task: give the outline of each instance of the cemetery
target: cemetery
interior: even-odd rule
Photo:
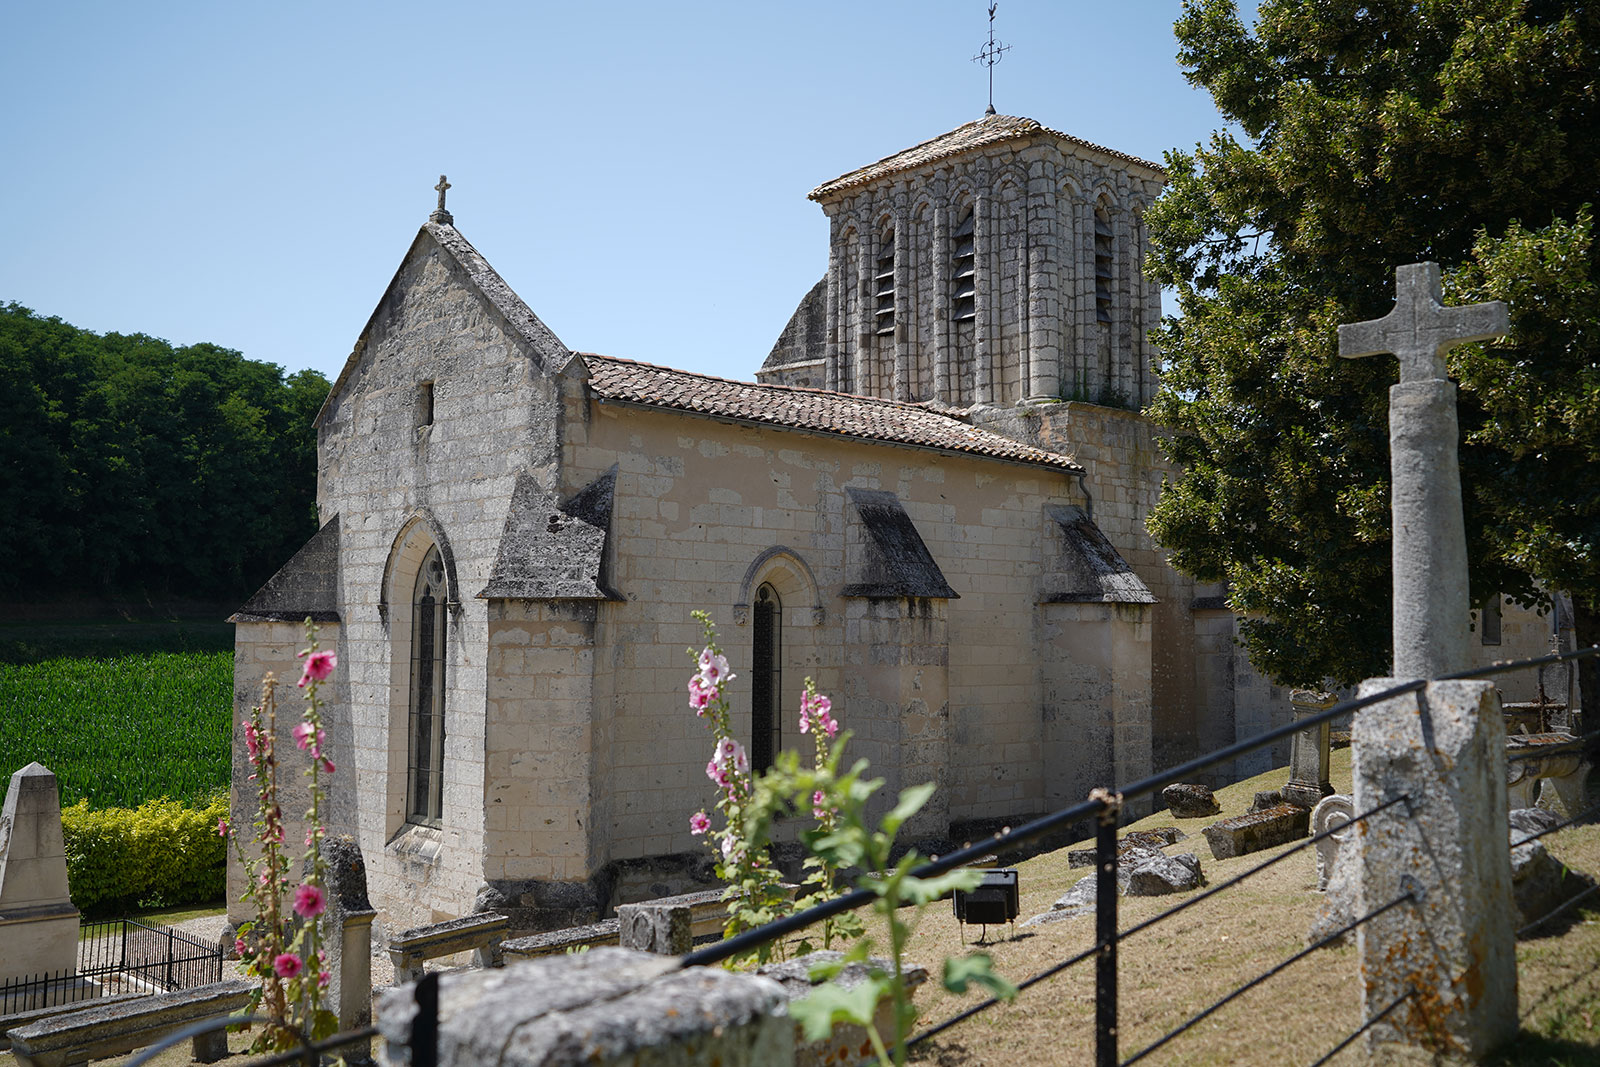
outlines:
[[[1571,362],[1579,394],[1594,371],[1583,316],[1552,294],[1583,286],[1590,211],[1448,235],[1449,224],[1366,257],[1359,233],[1406,204],[1350,207],[1342,185],[1312,208],[1244,217],[1225,137],[1159,164],[994,109],[991,3],[986,115],[814,187],[828,233],[827,265],[749,382],[568,348],[455,225],[446,179],[317,412],[298,412],[316,484],[298,489],[316,532],[275,532],[276,571],[233,611],[226,796],[198,753],[223,741],[197,692],[168,684],[170,746],[129,726],[102,751],[53,747],[57,734],[89,733],[88,696],[50,704],[70,668],[37,670],[39,714],[5,743],[49,751],[11,773],[0,812],[0,1067],[301,1063],[433,1067],[844,1067],[869,1064],[1580,1064],[1600,1061],[1600,732],[1593,564],[1568,512],[1593,512],[1583,463],[1552,483],[1541,456],[1582,454],[1593,397],[1530,416],[1492,389],[1518,345]],[[1241,80],[1205,67],[1197,41],[1254,45],[1230,3],[1185,5],[1183,61],[1266,154],[1294,127],[1268,123],[1266,52]],[[174,926],[116,910],[222,889],[224,909]],[[1268,38],[1311,9],[1269,2],[1250,31]],[[217,650],[146,671],[219,680]],[[1380,190],[1410,155],[1383,144]],[[1387,465],[1371,485],[1340,477],[1378,457]],[[1178,290],[1184,315],[1163,317],[1162,286]]]

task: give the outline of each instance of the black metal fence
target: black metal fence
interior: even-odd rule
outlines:
[[[159,923],[122,919],[87,922],[80,925],[76,969],[35,975],[0,982],[0,1013],[11,1014],[58,1006],[83,999],[84,980],[95,982],[106,993],[152,993],[187,989],[221,980],[223,956],[221,947]]]
[[[1163,922],[1212,896],[1242,882],[1333,833],[1361,823],[1391,806],[1410,803],[1407,796],[1394,797],[1237,875],[1121,932],[1117,925],[1117,829],[1123,805],[1204,771],[1366,707],[1422,690],[1429,682],[1418,679],[1337,704],[1319,713],[1189,761],[1116,790],[1095,789],[1086,800],[946,855],[917,869],[916,875],[927,877],[967,865],[1007,845],[1020,846],[1087,818],[1096,821],[1096,944],[1017,983],[1019,993],[1092,958],[1096,961],[1095,1067],[1116,1067],[1140,1062],[1246,992],[1266,982],[1305,956],[1391,910],[1413,902],[1409,891],[1350,921],[1342,928],[1264,971],[1124,1060],[1119,1050],[1117,946],[1123,939]],[[860,889],[685,956],[685,966],[716,963],[791,934],[825,918],[868,904],[872,894]],[[1436,680],[1477,679],[1600,654],[1600,646],[1454,673]],[[910,1044],[917,1045],[1002,1003],[991,997],[911,1037]],[[1407,999],[1402,996],[1370,1017],[1312,1065],[1325,1063],[1396,1009]],[[1599,732],[1525,756],[1533,758],[1579,749]],[[1530,931],[1600,890],[1599,886],[1524,928]],[[1600,812],[1599,805],[1543,832],[1549,833]]]
[[[1243,994],[1267,982],[1309,954],[1391,910],[1414,902],[1410,890],[1358,917],[1243,984],[1123,1060],[1119,1048],[1117,945],[1124,939],[1163,922],[1310,847],[1331,834],[1359,824],[1392,807],[1411,804],[1409,795],[1394,797],[1261,862],[1246,871],[1119,932],[1117,921],[1118,825],[1124,804],[1205,770],[1366,707],[1421,690],[1429,683],[1420,679],[1337,704],[1331,708],[1145,778],[1118,791],[1097,789],[1084,801],[953,852],[916,869],[917,876],[928,877],[969,864],[1007,845],[1021,846],[1088,818],[1096,825],[1096,904],[1095,945],[1016,983],[1019,994],[1093,957],[1096,962],[1095,1067],[1120,1067],[1141,1062]],[[873,893],[860,889],[691,953],[681,959],[684,967],[718,963],[872,901]],[[437,1046],[438,976],[431,973],[417,984],[409,1053],[413,1067],[435,1067]],[[1437,680],[1476,679],[1600,654],[1600,646],[1446,675]],[[377,1032],[371,1027],[331,1037],[259,1062],[266,1064],[316,1063],[318,1055],[353,1041],[369,1040]],[[1310,1066],[1321,1067],[1402,1005],[1411,994],[1407,992],[1380,1009]],[[1002,1003],[990,997],[912,1036],[909,1044],[918,1045]],[[1521,937],[1600,893],[1600,884],[1570,899],[1517,931]],[[171,1036],[130,1063],[140,1065],[160,1049],[200,1032],[228,1024],[228,1020],[208,1020]],[[1510,759],[1532,759],[1577,750],[1600,735],[1598,731]],[[1599,803],[1559,823],[1515,841],[1513,846],[1525,844],[1600,814]]]

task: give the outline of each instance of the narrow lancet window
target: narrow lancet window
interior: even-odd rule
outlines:
[[[781,743],[781,605],[778,595],[770,584],[762,584],[757,590],[754,606],[754,624],[752,662],[752,740],[751,759],[753,768],[758,771],[770,768]]]
[[[1480,614],[1481,626],[1481,644],[1485,646],[1494,646],[1502,644],[1502,625],[1503,603],[1502,594],[1496,593],[1487,600]]]
[[[411,822],[438,826],[442,813],[442,773],[446,693],[447,597],[444,569],[440,552],[435,545],[424,557],[413,595],[413,622],[411,646],[411,696],[408,729],[408,818]]]

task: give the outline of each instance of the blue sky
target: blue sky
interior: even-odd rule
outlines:
[[[439,173],[448,173],[455,223],[569,347],[748,379],[827,260],[825,217],[805,193],[825,180],[981,116],[987,93],[985,69],[971,61],[988,33],[985,2],[653,3],[61,3],[12,4],[0,40],[0,95],[6,146],[3,180],[11,220],[0,260],[0,297],[96,331],[146,332],[179,343],[211,341],[293,370],[309,366],[335,376],[434,200]],[[995,71],[996,108],[1148,159],[1204,139],[1221,124],[1208,95],[1188,86],[1174,60],[1177,0],[1001,0],[996,37],[1012,46]]]

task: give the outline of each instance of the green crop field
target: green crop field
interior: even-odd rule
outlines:
[[[0,775],[6,776],[35,760],[58,775],[64,806],[86,797],[92,807],[132,807],[163,794],[195,805],[229,784],[232,696],[231,627],[222,623],[92,623],[0,626]]]

